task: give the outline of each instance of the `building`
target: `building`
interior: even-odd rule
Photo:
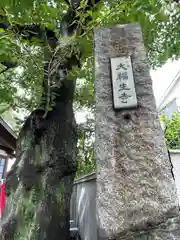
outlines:
[[[158,111],[160,115],[163,114],[165,114],[168,120],[169,119],[170,120],[171,119],[173,114],[179,112],[180,112],[180,69],[179,71],[174,78],[162,96],[160,100],[160,102],[158,106]],[[170,151],[170,155],[173,167],[173,172],[174,174],[177,191],[179,202],[180,204],[180,149],[175,149],[177,150],[168,150]],[[165,129],[165,127],[163,123],[162,124],[162,128]]]
[[[0,180],[5,178],[9,162],[13,160],[15,152],[16,144],[16,136],[13,132],[12,130],[6,122],[0,117]]]
[[[174,113],[179,111],[180,103],[180,70],[176,75],[173,80],[164,93],[161,98],[160,101],[158,108],[158,110],[160,114],[164,113],[167,117],[168,119],[172,119],[171,118]]]

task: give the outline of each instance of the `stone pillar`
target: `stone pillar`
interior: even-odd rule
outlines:
[[[152,83],[149,72],[149,67],[143,42],[140,27],[136,24],[129,24],[105,28],[99,28],[95,30],[95,81],[96,103],[96,141],[95,146],[97,166],[97,209],[98,231],[99,239],[110,239],[117,240],[122,239],[131,240],[158,240],[176,240],[180,239],[180,231],[179,210],[175,184],[171,172],[171,168],[157,111],[152,88]],[[113,109],[111,80],[110,57],[123,57],[131,56],[132,65],[138,104],[137,108],[118,110]]]

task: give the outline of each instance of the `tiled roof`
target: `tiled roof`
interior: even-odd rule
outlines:
[[[0,117],[0,125],[2,125],[7,131],[9,133],[16,139],[17,139],[17,137],[9,125]]]

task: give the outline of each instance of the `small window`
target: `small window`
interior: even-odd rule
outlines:
[[[2,166],[3,165],[4,167],[5,159],[0,159],[0,166]]]
[[[0,172],[3,172],[4,166],[0,166]]]
[[[1,158],[0,159],[0,179],[2,179],[4,169],[5,163],[5,159]]]

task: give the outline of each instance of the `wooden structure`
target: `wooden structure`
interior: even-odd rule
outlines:
[[[16,143],[16,136],[13,132],[9,125],[0,117],[0,179],[2,179],[6,177],[6,174],[8,163],[9,160],[14,157],[15,153]]]

